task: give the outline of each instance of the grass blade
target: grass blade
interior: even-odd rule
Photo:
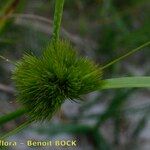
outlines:
[[[0,125],[1,125],[12,120],[21,116],[27,112],[27,110],[23,109],[19,109],[14,112],[8,114],[1,117],[0,118]]]
[[[9,132],[4,135],[3,134],[0,138],[0,140],[3,140],[9,137],[14,135],[22,130],[28,126],[32,123],[32,120],[30,120],[26,122],[17,127],[13,130]]]
[[[104,80],[104,84],[105,83],[101,88],[102,89],[107,89],[122,88],[150,88],[150,77],[146,76],[148,77],[144,76],[140,76],[142,77],[128,77],[116,78],[108,79]]]
[[[149,45],[150,45],[150,41],[147,42],[140,46],[130,51],[122,56],[121,56],[118,58],[105,65],[101,68],[103,70],[112,65],[124,59],[138,51],[143,49],[145,47]]]

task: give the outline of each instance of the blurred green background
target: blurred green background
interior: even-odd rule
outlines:
[[[10,140],[25,141],[28,139],[40,140],[53,139],[77,139],[77,147],[67,149],[88,150],[150,150],[150,122],[149,118],[150,108],[150,93],[149,89],[122,89],[120,90],[109,90],[98,92],[94,92],[82,97],[83,101],[77,102],[66,101],[59,112],[53,118],[50,122],[39,123],[33,124],[29,127],[21,132],[11,137]],[[149,0],[66,0],[65,3],[62,25],[61,37],[69,40],[77,49],[80,54],[94,60],[98,64],[102,65],[106,64],[117,57],[124,54],[130,50],[137,47],[150,40],[150,4]],[[52,23],[54,12],[54,0],[0,0],[0,54],[14,62],[20,59],[24,53],[32,53],[36,55],[40,55],[43,49],[51,38],[52,28]],[[140,52],[112,66],[105,71],[103,78],[108,78],[126,76],[131,76],[150,75],[150,50],[146,48]],[[11,79],[11,72],[14,67],[14,64],[0,60],[0,116],[13,111],[20,107],[15,100],[14,85]],[[28,117],[24,116],[4,125],[0,125],[0,133],[5,133],[14,128],[25,121]],[[11,150],[31,150],[28,147],[20,145],[20,146],[7,148]],[[37,148],[41,150],[44,148]]]

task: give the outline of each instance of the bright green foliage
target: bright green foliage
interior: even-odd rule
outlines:
[[[17,96],[18,101],[22,103],[29,111],[30,116],[35,120],[39,120],[50,119],[54,113],[58,110],[63,102],[67,99],[78,99],[82,95],[95,90],[99,87],[101,83],[101,79],[102,71],[94,63],[87,59],[77,56],[76,52],[68,42],[60,41],[55,44],[51,42],[47,48],[44,51],[43,55],[40,57],[29,55],[25,55],[20,62],[16,64],[16,68],[13,73],[13,78],[15,82],[18,93],[18,98]]]
[[[53,29],[54,27],[53,32],[53,39],[54,41],[57,40],[55,41],[59,40],[59,36],[61,21],[63,12],[64,0],[56,0],[55,8],[54,21]]]

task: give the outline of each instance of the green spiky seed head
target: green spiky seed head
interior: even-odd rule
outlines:
[[[16,65],[16,67],[13,72],[13,78],[15,82],[17,90],[17,99],[23,106],[29,110],[29,115],[35,120],[41,120],[50,119],[54,113],[58,110],[63,102],[67,99],[78,99],[82,95],[88,93],[97,89],[100,85],[102,72],[99,67],[89,60],[85,58],[78,56],[73,48],[69,42],[61,41],[54,44],[52,41],[44,51],[42,56],[38,57],[33,55],[25,55]]]

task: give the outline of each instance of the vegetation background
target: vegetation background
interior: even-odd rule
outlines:
[[[85,150],[127,150],[150,150],[150,122],[149,118],[150,110],[150,93],[149,89],[122,89],[120,90],[108,90],[100,92],[93,92],[83,97],[83,101],[76,103],[77,102],[66,101],[59,112],[53,118],[50,122],[40,123],[33,124],[19,133],[9,138],[10,140],[25,141],[30,138],[35,140],[52,139],[76,139],[79,145],[73,149]],[[63,15],[61,36],[66,39],[69,39],[77,49],[81,55],[89,57],[99,64],[105,64],[110,61],[136,47],[148,41],[150,37],[150,11],[150,2],[146,0],[66,0]],[[20,59],[24,53],[34,53],[40,55],[43,49],[50,39],[52,31],[52,23],[54,11],[54,0],[0,0],[0,54],[8,58],[12,61],[16,61]],[[112,66],[105,71],[104,78],[138,75],[150,75],[150,53],[148,47],[144,50]],[[0,59],[0,114],[1,116],[17,109],[19,105],[15,100],[14,84],[11,79],[11,72],[14,67],[11,63]],[[4,133],[16,127],[27,119],[25,115],[13,121],[9,122],[4,125],[0,125],[0,133]],[[7,148],[11,150],[31,149],[21,145],[20,146]],[[92,129],[93,125],[98,128],[98,132]]]

